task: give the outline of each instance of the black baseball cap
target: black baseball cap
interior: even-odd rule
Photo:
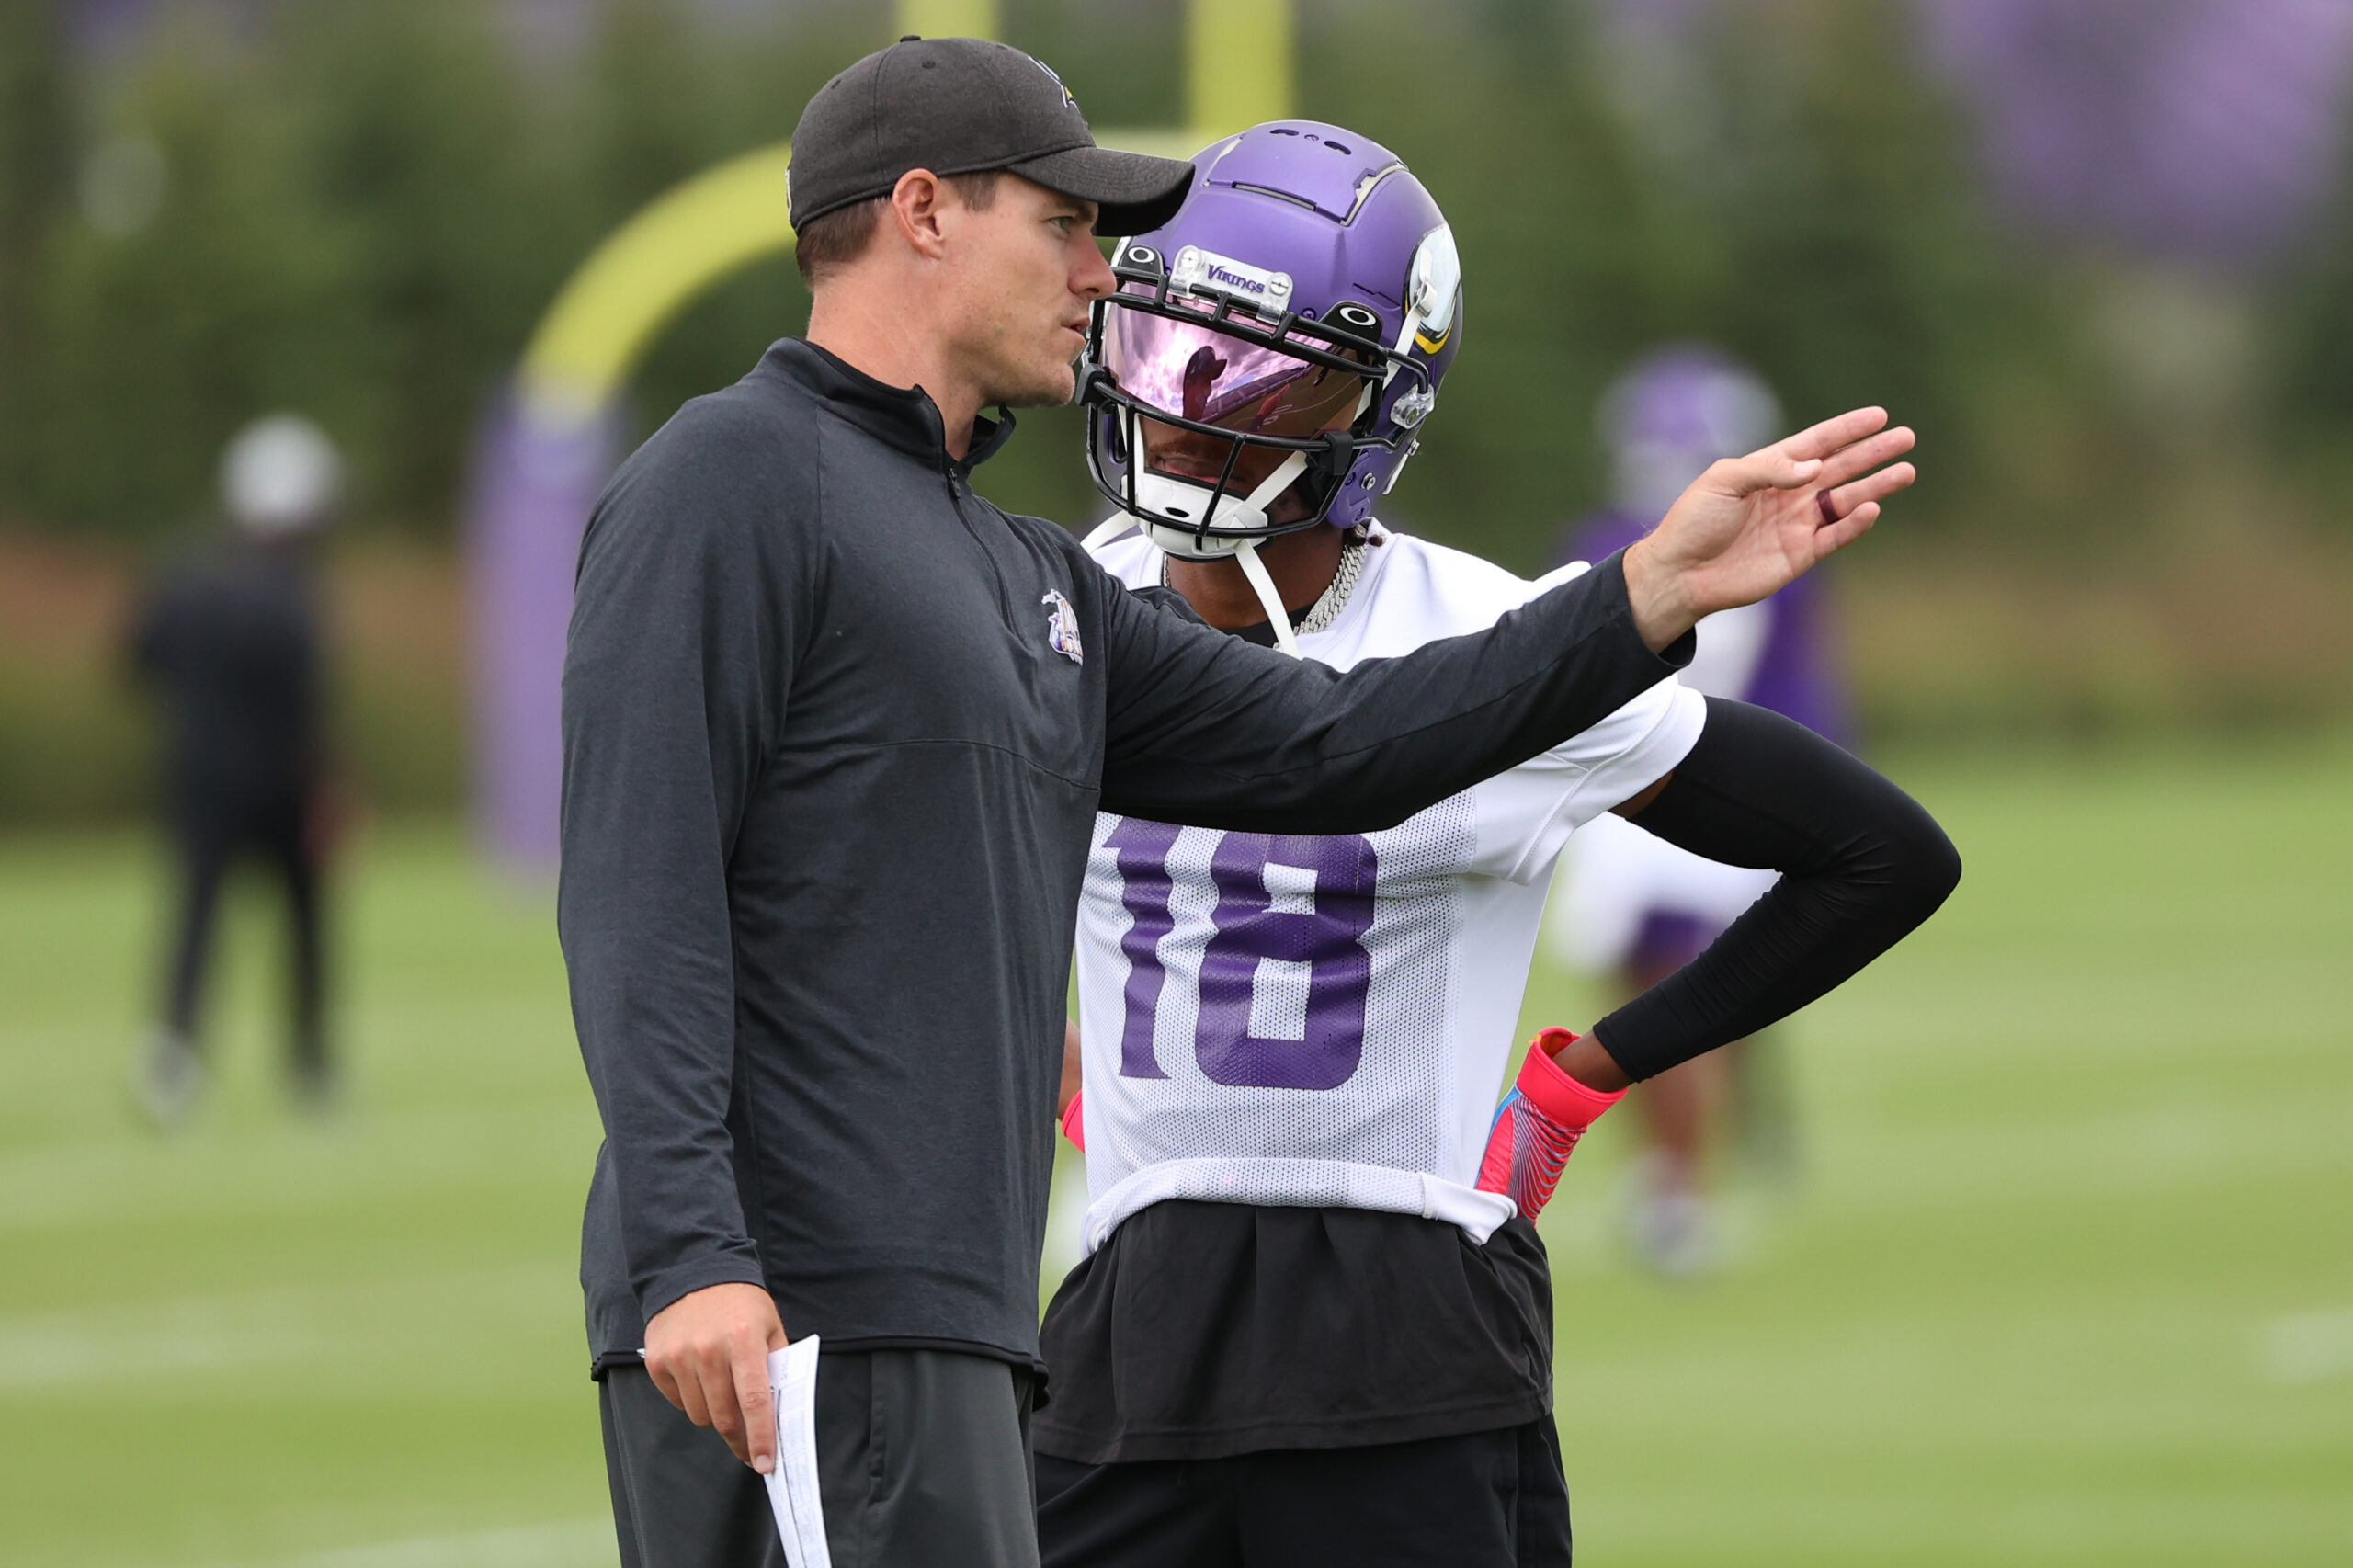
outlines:
[[[790,219],[796,228],[839,208],[889,193],[908,170],[924,167],[943,176],[1006,169],[1060,193],[1099,204],[1098,232],[1118,236],[1154,230],[1175,213],[1190,186],[1189,163],[1099,148],[1074,98],[1050,67],[1019,51],[990,40],[909,38],[858,61],[828,82],[808,102],[792,138],[789,182]]]

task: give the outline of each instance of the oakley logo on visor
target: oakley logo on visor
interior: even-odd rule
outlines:
[[[1170,277],[1171,288],[1190,292],[1205,288],[1256,302],[1274,314],[1288,309],[1294,281],[1289,273],[1261,269],[1237,260],[1188,245],[1176,253]]]

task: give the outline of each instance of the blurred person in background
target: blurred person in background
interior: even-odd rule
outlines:
[[[1555,956],[1574,969],[1610,975],[1623,995],[1638,995],[1692,960],[1774,882],[1776,874],[1712,862],[1607,816],[1569,841],[1549,936]],[[1647,534],[1685,487],[1714,460],[1754,450],[1780,429],[1780,403],[1760,377],[1722,352],[1701,345],[1672,345],[1640,357],[1605,392],[1597,419],[1612,462],[1613,505],[1572,528],[1563,561],[1600,561]],[[1627,1217],[1629,1241],[1646,1265],[1671,1278],[1703,1273],[1719,1259],[1719,1230],[1707,1196],[1709,1150],[1729,1128],[1767,1169],[1786,1170],[1793,1157],[1794,1134],[1779,1058],[1762,1036],[1687,1062],[1643,1084],[1638,1093],[1645,1152],[1632,1174]],[[1804,576],[1761,602],[1710,616],[1699,624],[1698,652],[1680,681],[1703,694],[1773,710],[1842,744],[1848,735],[1844,686],[1834,666],[1818,578]]]
[[[200,1038],[200,1011],[223,880],[240,859],[257,858],[282,885],[290,940],[290,1085],[299,1103],[317,1110],[331,1101],[336,1078],[326,1039],[321,886],[335,818],[324,779],[321,619],[311,574],[312,544],[339,512],[344,465],[332,441],[310,420],[282,413],[252,423],[227,448],[221,472],[222,505],[234,531],[231,541],[164,573],[137,609],[130,651],[136,678],[157,698],[165,727],[163,813],[180,876],[175,934],[167,952],[162,1018],[142,1050],[135,1088],[139,1108],[159,1127],[181,1123],[200,1096],[208,1075]]]

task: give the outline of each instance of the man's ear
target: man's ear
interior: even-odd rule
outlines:
[[[929,170],[918,168],[901,176],[890,197],[890,213],[904,241],[922,256],[934,261],[945,258],[946,242],[940,221],[943,201],[942,181]]]

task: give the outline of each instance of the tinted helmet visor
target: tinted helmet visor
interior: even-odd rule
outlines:
[[[1102,364],[1119,387],[1138,403],[1234,435],[1306,440],[1351,426],[1362,406],[1371,372],[1354,373],[1232,335],[1211,325],[1117,306],[1116,296],[1102,328]],[[1248,494],[1290,454],[1281,448],[1236,441],[1213,434],[1145,418],[1141,419],[1139,435],[1147,467],[1176,477],[1215,485],[1232,463],[1229,489]]]

